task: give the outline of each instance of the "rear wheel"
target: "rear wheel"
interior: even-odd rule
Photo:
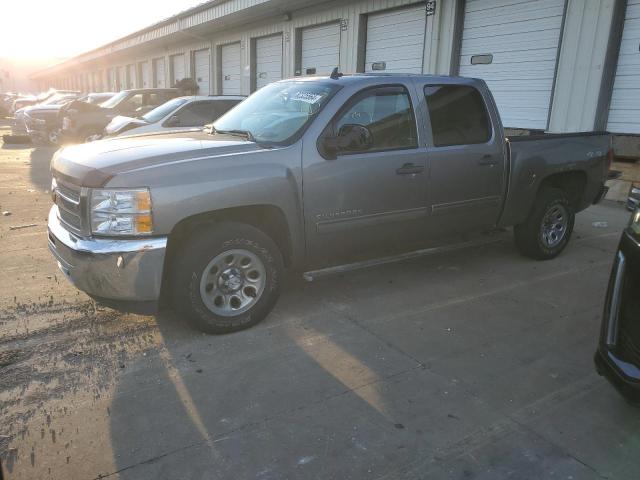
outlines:
[[[49,144],[54,145],[58,145],[60,142],[60,131],[58,130],[52,130],[47,133],[47,140]]]
[[[526,221],[514,228],[514,235],[516,246],[522,254],[535,259],[544,260],[554,258],[565,248],[570,238],[574,225],[575,215],[567,194],[563,190],[544,186],[539,192],[531,212]]]
[[[221,223],[194,230],[192,237],[180,246],[173,262],[171,281],[174,307],[189,318],[199,330],[214,334],[227,333],[248,328],[258,323],[268,315],[278,298],[283,266],[282,256],[274,242],[261,231],[249,225],[236,223]]]

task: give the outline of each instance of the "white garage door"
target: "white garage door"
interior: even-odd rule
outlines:
[[[166,88],[166,83],[165,62],[164,58],[158,58],[153,61],[154,73],[154,87],[161,88]]]
[[[118,88],[121,90],[127,89],[126,76],[126,72],[124,67],[117,67],[118,71]]]
[[[640,55],[639,51],[640,37],[640,0],[628,0],[620,49],[610,107],[607,128],[610,132],[640,134]]]
[[[306,28],[302,32],[301,59],[301,75],[323,75],[330,74],[335,67],[339,66],[340,60],[339,47],[340,49],[340,25],[336,23]]]
[[[203,95],[210,95],[210,51],[206,49],[194,51],[194,73],[195,79],[199,87],[198,94]]]
[[[459,75],[484,79],[494,95],[504,126],[517,128],[546,129],[551,99],[565,0],[535,0],[515,2],[511,0],[466,0]]]
[[[173,87],[177,82],[185,77],[185,63],[183,54],[171,56],[171,87]]]
[[[411,73],[422,73],[423,64],[424,42],[426,25],[425,4],[420,4],[419,6],[371,14],[367,17],[367,33],[365,63],[365,72],[376,71]]]
[[[127,88],[132,89],[136,87],[136,80],[135,65],[131,64],[127,66]]]
[[[221,46],[221,71],[222,83],[221,93],[224,95],[239,95],[241,91],[240,86],[240,78],[241,74],[240,61],[240,56],[241,52],[240,43],[236,43],[232,44]]]
[[[143,88],[149,88],[151,87],[149,71],[149,65],[147,61],[143,62],[142,61],[139,65],[140,76],[141,80],[141,85],[139,85]]]
[[[282,34],[275,35],[256,39],[255,51],[256,57],[255,88],[258,89],[270,83],[282,79]]]

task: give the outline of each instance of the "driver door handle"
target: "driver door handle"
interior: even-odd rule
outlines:
[[[412,163],[406,163],[401,167],[396,170],[396,174],[401,175],[412,175],[424,172],[424,166]]]
[[[482,156],[480,160],[478,161],[478,165],[485,166],[493,166],[498,164],[498,160],[492,155],[488,154]]]

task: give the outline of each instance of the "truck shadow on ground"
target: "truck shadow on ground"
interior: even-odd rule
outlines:
[[[594,385],[591,352],[598,326],[595,318],[586,328],[583,316],[569,314],[579,306],[585,287],[597,293],[606,283],[607,272],[590,277],[587,286],[548,280],[595,253],[574,250],[553,266],[519,258],[509,241],[337,276],[311,284],[290,277],[277,307],[267,320],[253,329],[225,336],[208,336],[186,328],[182,319],[167,311],[156,317],[162,341],[158,351],[133,361],[118,383],[111,409],[110,431],[114,460],[121,479],[218,478],[222,479],[361,478],[505,478],[509,475],[485,474],[499,462],[500,472],[519,472],[523,478],[546,478],[553,472],[584,479],[593,472],[580,462],[567,461],[568,455],[554,443],[541,441],[536,434],[508,419],[536,402],[543,410],[550,394],[561,392],[570,397],[567,385],[578,380]],[[603,401],[615,418],[633,413],[606,388]],[[640,432],[637,421],[624,427],[628,448]],[[628,466],[631,458],[622,454],[617,459]],[[586,301],[594,309],[600,298]],[[633,458],[640,452],[640,445],[634,445]]]
[[[43,146],[38,146],[33,149],[30,155],[30,180],[37,189],[41,191],[49,191],[51,184],[51,178],[50,165],[52,157],[57,150],[57,147]]]

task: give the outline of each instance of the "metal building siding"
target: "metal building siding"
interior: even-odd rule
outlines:
[[[301,75],[311,74],[315,75],[331,73],[334,68],[340,65],[340,34],[341,32],[339,23],[332,23],[322,25],[304,28],[302,31],[301,42]]]
[[[505,127],[536,129],[546,129],[548,120],[562,26],[565,0],[530,0],[517,2],[513,0],[466,0],[459,70],[460,75],[485,79],[493,93]],[[493,55],[492,63],[471,65],[471,58],[475,55]]]
[[[163,88],[167,86],[166,83],[165,58],[158,58],[153,60],[154,87]]]
[[[267,37],[257,38],[255,45],[256,64],[255,79],[255,86],[257,90],[270,83],[282,79],[282,67],[283,41],[282,34],[278,34]]]
[[[198,94],[203,95],[210,95],[210,85],[211,57],[209,49],[195,50],[193,55],[194,65],[194,73],[195,79],[199,87]]]
[[[241,92],[241,44],[238,42],[227,45],[222,45],[220,49],[221,57],[221,93],[224,95],[239,95]]]
[[[617,133],[640,134],[640,55],[639,51],[640,37],[640,0],[628,0],[618,60],[609,111],[607,130]]]
[[[173,87],[176,82],[186,77],[185,72],[185,54],[177,54],[170,57],[171,61],[171,87]]]
[[[367,31],[365,65],[365,72],[373,71],[372,64],[376,63],[380,70],[387,72],[422,73],[426,24],[425,4],[420,4],[416,6],[377,13],[370,13],[367,18]]]

